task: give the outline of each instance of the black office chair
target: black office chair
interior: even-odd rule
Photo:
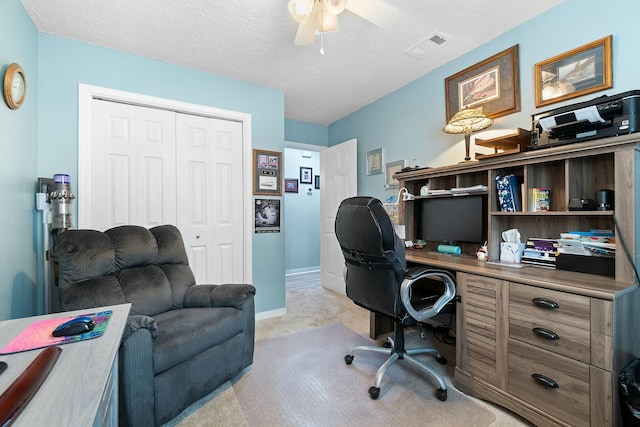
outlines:
[[[406,360],[416,367],[432,376],[438,383],[439,387],[436,391],[437,398],[444,402],[447,397],[447,388],[442,376],[430,367],[413,357],[415,354],[434,353],[439,363],[446,363],[446,359],[434,348],[424,348],[405,349],[404,338],[404,327],[426,321],[439,313],[455,297],[455,280],[452,274],[446,271],[421,267],[407,269],[403,244],[396,235],[389,217],[378,199],[370,197],[354,197],[343,200],[338,210],[335,222],[335,232],[345,259],[345,279],[347,296],[358,305],[394,320],[394,338],[388,338],[387,347],[367,346],[358,346],[345,356],[345,361],[349,366],[353,361],[355,352],[361,350],[387,354],[390,358],[378,369],[375,379],[375,385],[369,388],[369,395],[373,400],[379,397],[382,378],[392,364],[397,360]],[[417,283],[434,278],[439,292],[420,296],[414,295],[418,290]]]

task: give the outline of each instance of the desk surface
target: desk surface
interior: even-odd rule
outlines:
[[[451,255],[413,249],[406,249],[406,261],[450,270],[480,275],[568,292],[581,294],[586,296],[610,300],[615,299],[617,295],[622,295],[634,288],[636,284],[617,281],[610,277],[581,273],[529,266],[517,268],[479,261],[474,257],[466,255]]]
[[[22,413],[18,416],[14,425],[21,426],[68,426],[72,425],[85,426],[93,425],[118,351],[119,345],[131,304],[124,304],[55,314],[10,320],[0,322],[0,348],[4,347],[34,321],[50,318],[62,317],[96,311],[112,310],[113,314],[103,336],[95,339],[63,345],[60,357],[42,386]],[[5,361],[8,365],[7,369],[0,377],[0,393],[4,392],[42,350],[38,349],[19,353],[0,356],[0,360]]]

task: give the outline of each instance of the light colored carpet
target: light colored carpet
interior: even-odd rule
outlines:
[[[327,290],[318,285],[291,289],[286,290],[286,301],[287,313],[283,316],[260,320],[256,324],[256,361],[259,356],[258,349],[263,341],[314,329],[326,325],[341,323],[365,339],[369,332],[369,312],[357,306],[346,297]],[[267,423],[249,424],[234,388],[243,377],[255,370],[255,364],[231,382],[225,384],[189,407],[181,414],[164,427],[196,427],[217,426],[242,427],[267,426]],[[490,427],[525,427],[530,425],[508,411],[489,403],[473,398],[467,399],[491,412],[496,418]],[[451,385],[455,363],[455,347],[435,342],[438,348],[449,361],[448,365],[437,365],[446,371],[446,384]],[[343,362],[344,350],[340,348],[340,356],[333,366],[332,375],[339,375],[347,370],[354,368],[359,371],[364,368],[358,354],[352,366],[348,367]],[[353,388],[349,398],[354,405],[357,400],[369,400],[366,387]],[[436,399],[430,394],[433,386],[429,378],[420,373],[422,384],[428,390],[426,399]],[[460,423],[446,422],[442,425],[455,426],[471,426],[476,424],[471,419]],[[292,371],[290,376],[279,378],[283,381],[298,382],[298,377]],[[407,332],[407,346],[412,345],[418,334]],[[411,367],[399,366],[393,370],[408,373]],[[378,401],[381,405],[389,402],[383,394]],[[398,419],[389,425],[402,425],[403,421]],[[268,409],[272,412],[281,410],[279,405]],[[269,395],[270,389],[262,390],[261,396]],[[383,393],[388,393],[385,389],[388,379],[383,384]],[[453,395],[453,387],[449,386],[449,396]],[[450,396],[447,402],[437,402],[447,404],[454,400]],[[419,346],[432,345],[423,341]],[[377,343],[382,343],[385,338],[379,338]],[[299,425],[309,425],[302,420]],[[331,344],[325,344],[325,348]]]
[[[249,426],[356,426],[361,425],[376,426],[390,425],[423,426],[462,425],[472,419],[475,426],[487,426],[496,419],[494,415],[455,390],[449,389],[447,402],[442,402],[434,396],[435,386],[425,376],[402,362],[397,362],[388,372],[383,380],[380,397],[377,401],[370,398],[367,391],[374,381],[376,370],[386,359],[385,355],[368,352],[357,352],[352,366],[346,365],[343,358],[356,345],[374,345],[372,341],[357,334],[342,324],[333,324],[286,336],[273,338],[257,343],[254,366],[232,385]],[[433,358],[425,355],[425,359],[431,359],[431,364],[437,364]]]

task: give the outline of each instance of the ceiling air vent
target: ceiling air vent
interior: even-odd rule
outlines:
[[[406,53],[419,59],[423,59],[424,58],[438,49],[447,42],[450,37],[440,32],[436,32],[417,44],[407,50]]]

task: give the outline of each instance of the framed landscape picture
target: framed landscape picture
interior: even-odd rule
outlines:
[[[519,45],[515,45],[463,70],[445,79],[446,105],[446,122],[448,123],[457,112],[465,108],[476,108],[481,107],[484,114],[491,119],[520,111],[519,49]]]
[[[534,67],[535,93],[535,106],[540,107],[613,87],[612,55],[612,35],[603,38],[538,63]]]

